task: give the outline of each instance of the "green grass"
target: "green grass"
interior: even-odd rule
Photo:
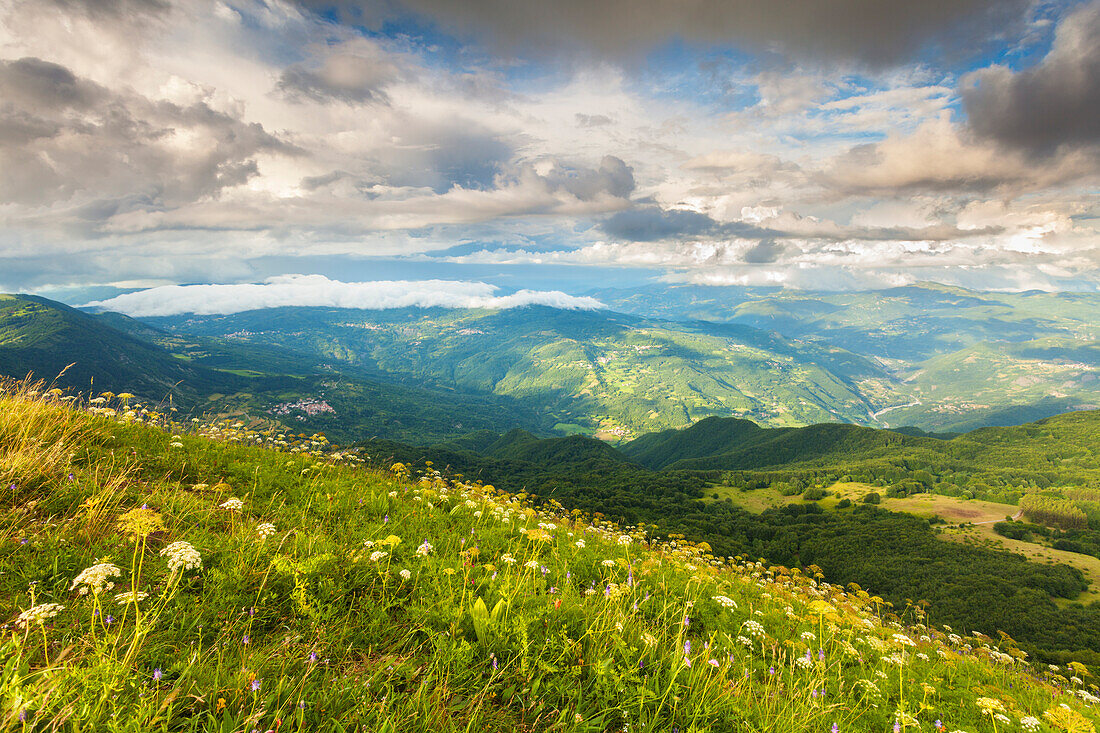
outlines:
[[[831,586],[813,573],[712,556],[707,545],[651,541],[640,531],[530,507],[519,497],[435,474],[410,476],[403,465],[380,471],[315,439],[283,452],[246,445],[267,438],[230,425],[205,426],[191,435],[140,409],[90,415],[8,383],[0,400],[0,465],[13,467],[0,514],[6,540],[0,548],[0,613],[10,618],[0,652],[0,727],[17,730],[208,731],[288,730],[387,731],[888,731],[895,725],[911,730],[1009,731],[1026,715],[1041,719],[1038,730],[1094,730],[1093,678],[1082,670],[1029,669],[1010,640],[962,637],[923,625],[920,607],[890,609],[862,588]],[[115,587],[97,596],[72,590],[73,579],[96,562],[116,565]],[[185,541],[201,553],[202,568],[171,572],[161,551]],[[57,615],[18,629],[16,615],[46,602],[65,606]],[[136,603],[116,603],[114,594],[134,590],[149,594]],[[1001,708],[1008,722],[996,722],[982,708]]]

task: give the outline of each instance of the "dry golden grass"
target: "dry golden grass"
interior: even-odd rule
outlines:
[[[0,484],[9,489],[8,499],[14,501],[17,496],[63,479],[68,473],[73,456],[80,446],[105,434],[102,427],[96,427],[87,415],[73,408],[63,398],[62,392],[41,381],[32,381],[29,377],[22,380],[0,379]]]

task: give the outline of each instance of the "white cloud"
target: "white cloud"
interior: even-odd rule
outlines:
[[[413,307],[425,307],[506,309],[536,305],[565,309],[599,309],[604,305],[594,298],[572,296],[559,291],[541,291],[523,290],[504,296],[493,295],[498,287],[481,282],[435,280],[401,281],[340,282],[318,275],[287,275],[268,279],[262,283],[163,286],[117,296],[108,300],[91,302],[86,305],[138,317],[170,316],[189,313],[199,315],[229,314],[258,309],[291,306],[311,306],[376,310]]]
[[[297,256],[410,257],[474,241],[491,243],[486,252],[440,261],[482,263],[705,269],[749,260],[768,265],[827,266],[885,262],[896,267],[923,267],[930,259],[961,268],[1020,261],[1025,254],[1068,272],[1100,268],[1096,157],[1069,153],[1039,162],[971,135],[957,116],[957,81],[945,71],[913,65],[871,72],[845,63],[788,67],[730,61],[728,65],[637,69],[611,60],[520,70],[469,54],[456,61],[412,36],[366,35],[288,2],[197,0],[74,2],[70,0],[0,0],[0,99],[0,288],[23,289],[42,283],[83,284],[156,277],[162,282],[255,281],[273,272],[255,265],[259,259]],[[623,243],[600,222],[619,211],[648,208],[704,214],[716,222],[704,230],[668,234],[668,243]],[[525,252],[493,250],[491,244],[531,241]],[[778,233],[748,239],[740,222]]]

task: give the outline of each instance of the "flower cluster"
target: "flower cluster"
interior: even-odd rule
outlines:
[[[114,598],[117,603],[122,604],[137,602],[144,600],[148,597],[148,593],[141,591],[128,591],[116,594]]]
[[[19,628],[26,628],[33,624],[41,624],[46,620],[57,616],[64,609],[63,605],[55,603],[43,603],[35,606],[20,613],[17,619],[16,623]]]
[[[202,558],[198,551],[189,543],[185,541],[178,541],[170,544],[160,551],[160,555],[168,557],[168,564],[170,571],[174,573],[180,570],[196,570],[202,568]]]
[[[106,590],[114,589],[114,582],[109,579],[120,577],[122,571],[112,563],[99,563],[83,570],[72,582],[70,590],[79,588],[79,594],[84,595],[90,592],[94,595],[98,596]]]

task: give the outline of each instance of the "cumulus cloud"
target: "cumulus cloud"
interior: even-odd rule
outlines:
[[[83,197],[91,200],[144,197],[156,206],[177,205],[244,183],[258,173],[256,158],[262,153],[296,155],[299,150],[266,131],[260,124],[245,122],[199,101],[184,105],[149,99],[132,92],[116,92],[81,77],[65,66],[38,58],[28,57],[14,60],[0,60],[0,182],[0,200],[41,205]]]
[[[450,0],[396,0],[387,6],[365,0],[346,0],[334,4],[352,17],[380,22],[379,8],[405,7],[433,18],[443,27],[460,30],[510,53],[539,53],[556,54],[579,49],[606,57],[635,58],[658,45],[673,41],[708,44],[729,44],[761,50],[781,49],[792,56],[814,58],[852,58],[877,64],[896,62],[932,44],[952,53],[967,52],[1017,22],[1025,0],[880,0],[870,3],[865,0],[798,0],[768,5],[752,0],[616,0],[609,2],[566,0],[548,3],[537,0],[481,0],[456,4]],[[300,0],[302,5],[327,10],[335,6],[331,0]]]
[[[601,223],[601,229],[612,237],[639,242],[648,242],[673,238],[734,237],[744,238],[770,236],[775,233],[748,223],[738,222],[718,222],[707,214],[685,209],[664,209],[656,205],[645,205],[616,213]]]
[[[972,73],[963,78],[962,94],[971,128],[979,135],[1013,147],[1047,155],[1064,145],[1075,146],[1100,144],[1100,1],[1093,0],[1066,16],[1058,26],[1051,50],[1040,63],[1017,73],[1003,66],[995,66]]]
[[[776,9],[751,0],[537,5],[527,0],[438,5],[432,0],[383,0],[362,5],[361,23],[341,23],[336,2],[315,13],[294,2],[180,0],[0,0],[0,280],[9,288],[151,279],[157,283],[255,281],[280,271],[320,271],[291,256],[423,258],[437,266],[450,261],[639,267],[657,270],[867,266],[920,267],[933,260],[979,272],[987,265],[1056,267],[1065,273],[1097,269],[1097,154],[1087,141],[1093,114],[1060,133],[1054,151],[978,125],[983,120],[1007,126],[967,96],[972,123],[960,115],[957,68],[937,53],[921,52],[922,62],[878,69],[852,65],[851,58],[884,63],[973,28],[1001,13],[1018,18],[1018,0],[920,3],[798,0]],[[1064,16],[1049,55],[1029,71],[981,71],[974,78],[1023,121],[1046,103],[1071,115],[1070,90],[1089,100],[1095,54],[1090,5],[1044,4],[1043,17]],[[563,65],[536,54],[516,64],[465,44],[467,31],[537,50],[542,39],[562,52]],[[672,57],[650,56],[635,67],[623,58],[674,38],[685,42]],[[410,9],[444,20],[436,27],[375,22]],[[1021,53],[1044,51],[1056,25],[1036,23]],[[1056,72],[1065,74],[1066,95],[1032,103],[1031,88],[1056,88]],[[694,55],[701,41],[749,52]],[[774,53],[798,46],[807,58],[790,63]],[[517,275],[488,264],[473,279]],[[1018,37],[1002,23],[999,52]],[[462,13],[469,28],[445,24],[452,13]],[[596,64],[577,45],[603,56]]]
[[[291,100],[299,101],[304,98],[322,102],[334,100],[352,104],[361,104],[372,101],[386,102],[387,98],[385,89],[388,85],[410,76],[410,72],[397,64],[375,44],[362,39],[344,45],[338,51],[325,55],[319,61],[291,65],[283,71],[276,87]]]
[[[288,275],[271,278],[262,283],[161,286],[89,303],[85,306],[124,313],[134,317],[152,317],[184,314],[221,315],[259,309],[292,306],[309,306],[377,310],[414,307],[422,307],[506,309],[536,305],[564,309],[598,309],[605,306],[594,298],[572,296],[559,291],[541,291],[523,290],[507,295],[494,295],[498,287],[482,282],[449,281],[443,280],[405,281],[339,282],[320,275]]]
[[[893,196],[903,192],[924,191],[966,193],[1001,191],[1005,193],[1019,193],[1065,183],[1096,175],[1097,169],[1092,155],[1070,151],[1045,165],[1036,165],[1019,151],[1006,150],[991,142],[972,139],[945,114],[922,123],[912,134],[892,134],[881,142],[860,144],[831,160],[822,173],[823,185],[836,192]]]

